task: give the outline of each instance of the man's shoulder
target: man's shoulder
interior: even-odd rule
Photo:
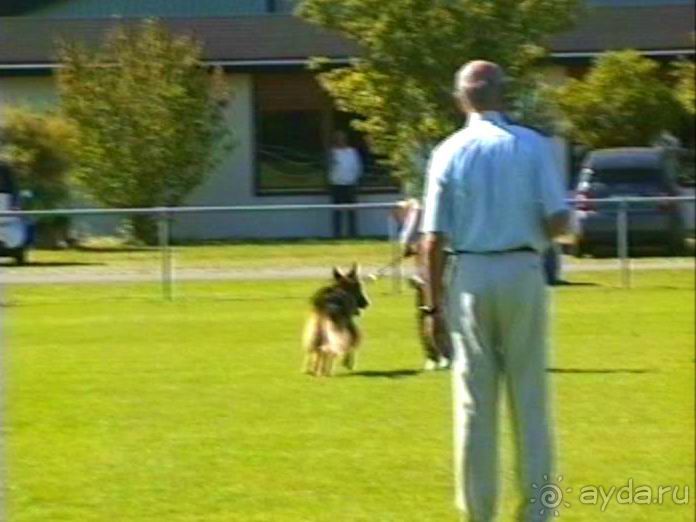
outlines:
[[[436,145],[433,150],[432,155],[441,157],[451,155],[453,154],[469,141],[471,134],[466,127],[453,133]]]
[[[512,131],[522,136],[531,140],[546,140],[552,138],[552,135],[540,127],[534,126],[527,123],[520,122],[510,117],[506,117],[506,123]]]

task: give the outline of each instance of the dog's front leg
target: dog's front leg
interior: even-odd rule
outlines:
[[[315,356],[314,361],[312,374],[317,377],[322,376],[323,370],[325,363],[326,354],[320,350],[315,352]]]
[[[304,358],[302,367],[301,369],[302,373],[308,374],[310,375],[315,373],[316,369],[316,361],[317,355],[316,351],[307,351]]]
[[[334,372],[334,362],[336,356],[332,353],[324,353],[324,361],[322,375],[329,377],[333,376]]]

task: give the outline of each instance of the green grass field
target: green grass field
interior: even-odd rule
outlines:
[[[393,245],[383,239],[337,240],[314,239],[316,240],[239,242],[211,242],[207,244],[176,245],[171,248],[176,268],[216,268],[234,269],[316,267],[325,267],[337,262],[347,263],[356,259],[366,266],[382,266],[393,258]],[[159,270],[161,255],[157,247],[133,247],[113,238],[102,238],[85,244],[84,248],[59,250],[33,250],[29,252],[30,265],[21,267],[14,266],[12,260],[0,259],[0,266],[9,273],[28,274],[73,270],[121,271],[126,270]],[[670,264],[693,262],[693,257],[654,258],[645,256],[632,260],[635,266],[658,262]],[[611,265],[616,266],[616,259],[577,259],[566,257],[566,263],[577,265],[590,265],[605,264],[609,270]]]
[[[457,522],[452,505],[449,375],[412,372],[421,366],[409,293],[390,295],[385,282],[370,288],[374,305],[363,319],[365,340],[358,373],[317,380],[300,374],[299,336],[308,298],[317,281],[181,283],[175,303],[162,302],[151,285],[54,285],[9,287],[5,309],[7,394],[8,509],[10,522],[112,521],[221,522]],[[573,273],[573,281],[593,284],[556,288],[554,310],[556,346],[550,377],[553,384],[560,460],[557,467],[571,507],[562,507],[564,521],[694,521],[694,280],[691,271],[639,272],[634,290],[616,289],[617,273]],[[579,502],[582,486],[623,487],[632,479],[635,486],[689,486],[689,505],[629,505],[611,501],[605,510]],[[508,423],[503,429],[503,521],[513,520],[515,476]]]

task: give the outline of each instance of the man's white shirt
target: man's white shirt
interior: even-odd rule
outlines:
[[[466,126],[446,139],[434,150],[428,166],[422,232],[440,232],[447,236],[453,251],[494,252],[530,247],[540,252],[546,249],[549,243],[544,227],[546,217],[567,209],[565,185],[565,178],[558,166],[550,139],[531,129],[507,122],[499,112],[470,115]]]
[[[359,153],[353,147],[344,147],[342,148],[335,148],[331,149],[331,156],[330,183],[333,185],[356,185],[362,173],[362,164]]]

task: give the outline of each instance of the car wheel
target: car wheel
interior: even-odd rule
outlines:
[[[575,243],[572,248],[572,255],[577,258],[582,258],[589,253],[588,247],[586,242],[578,239]]]
[[[20,248],[15,251],[13,256],[17,265],[25,265],[27,262],[27,254],[25,249],[24,248]]]
[[[675,234],[670,239],[667,245],[668,255],[673,256],[681,256],[685,254],[685,240],[681,235]]]
[[[686,250],[686,242],[683,224],[679,216],[675,216],[669,235],[669,238],[667,247],[670,255],[679,256],[684,255]]]

